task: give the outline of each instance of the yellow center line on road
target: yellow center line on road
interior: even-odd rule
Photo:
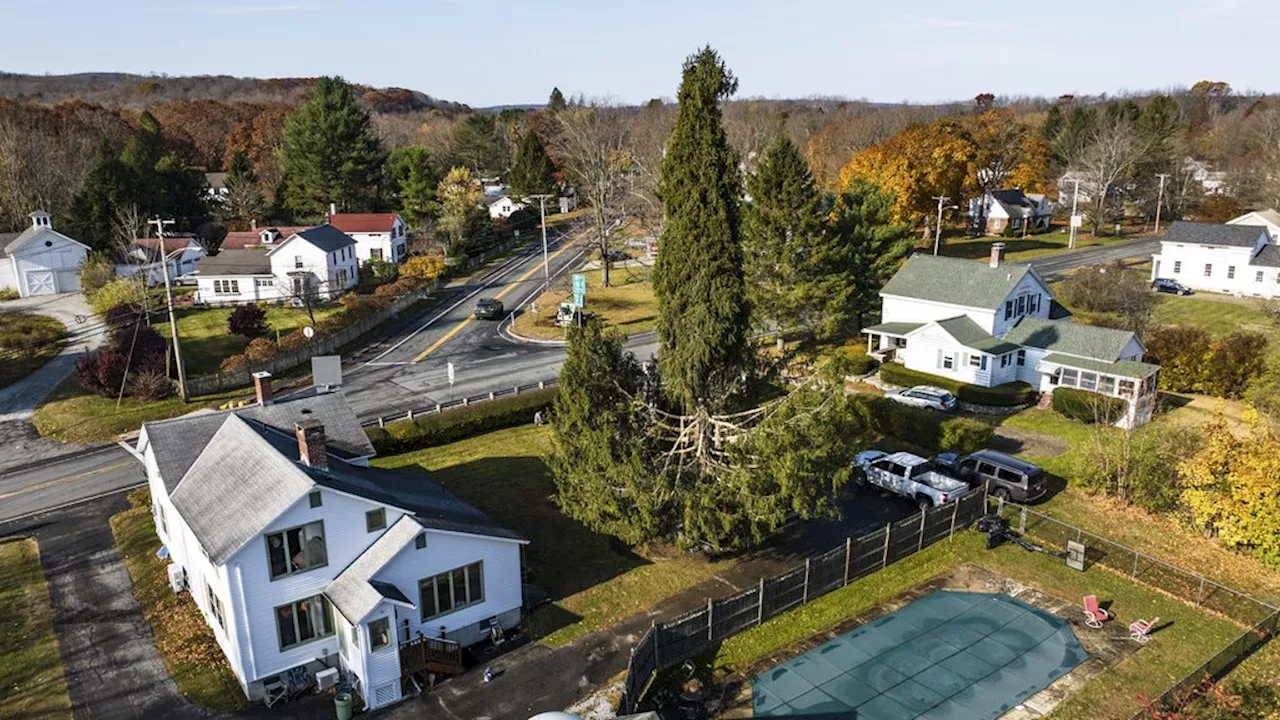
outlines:
[[[81,473],[67,476],[39,483],[1,494],[0,499],[4,499],[74,481],[128,467],[135,464],[131,462],[123,462]]]
[[[413,359],[412,363],[418,363],[445,344],[463,329],[475,320],[474,314],[458,324],[443,336]],[[520,277],[503,288],[493,299],[500,299],[520,284],[525,281],[542,267],[542,263],[538,263]],[[576,241],[569,241],[549,256],[547,260],[548,264],[552,260],[573,246]]]

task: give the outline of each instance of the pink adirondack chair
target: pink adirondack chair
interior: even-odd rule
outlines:
[[[1103,623],[1111,619],[1111,614],[1100,606],[1096,595],[1088,595],[1083,598],[1084,605],[1085,623],[1090,628],[1098,629],[1102,627]]]
[[[1145,644],[1149,642],[1151,638],[1150,632],[1160,620],[1158,616],[1149,621],[1139,619],[1129,625],[1130,638],[1141,644]]]

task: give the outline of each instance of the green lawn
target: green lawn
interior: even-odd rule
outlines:
[[[601,287],[602,270],[594,270],[586,272],[587,280],[586,309],[599,315],[606,324],[630,335],[652,330],[656,322],[656,301],[649,279],[650,268],[645,267],[612,267],[610,274],[610,288]],[[566,277],[552,284],[551,289],[535,300],[539,312],[534,313],[529,305],[514,322],[514,330],[523,336],[541,339],[564,339],[564,330],[554,323],[559,304],[571,298],[570,280]]]
[[[232,672],[210,628],[189,594],[174,594],[168,584],[167,563],[154,557],[160,543],[155,533],[148,491],[144,488],[128,494],[131,508],[113,516],[110,523],[117,546],[123,557],[133,584],[133,591],[144,617],[151,627],[156,649],[180,691],[196,704],[214,712],[233,711],[247,706],[248,702]]]
[[[972,238],[958,232],[944,233],[939,254],[946,256],[979,259],[989,258],[991,246],[994,242],[1004,242],[1006,251],[1005,257],[1008,262],[1024,262],[1035,258],[1068,250],[1069,235],[1060,231],[1056,225],[1052,232],[1013,238],[990,236]],[[1124,235],[1117,237],[1105,234],[1099,238],[1083,232],[1077,236],[1076,249],[1109,244],[1134,239],[1134,235]],[[927,242],[921,241],[916,245],[919,252],[933,252],[932,236]]]
[[[4,339],[0,351],[0,388],[6,387],[29,375],[61,352],[65,344],[66,328],[63,323],[52,317],[24,312],[0,311],[0,339]]]
[[[691,555],[628,549],[608,537],[599,535],[563,515],[554,502],[554,488],[541,457],[550,451],[550,429],[523,425],[430,449],[375,459],[372,464],[381,467],[415,469],[426,472],[430,478],[531,541],[524,551],[531,582],[548,591],[554,603],[538,610],[530,620],[536,637],[555,646],[648,610],[661,601],[700,582],[726,566],[722,563],[712,563]]]
[[[233,398],[242,397],[249,391],[243,390],[199,398],[185,404],[177,396],[154,402],[146,402],[125,396],[117,406],[116,398],[106,398],[87,392],[72,375],[64,380],[37,409],[32,417],[32,422],[41,436],[62,442],[75,443],[112,442],[122,433],[138,430],[144,422],[179,416],[204,408],[215,408]]]
[[[1155,319],[1162,323],[1198,327],[1215,337],[1238,331],[1258,332],[1268,338],[1267,354],[1273,358],[1280,357],[1280,323],[1266,312],[1260,299],[1243,298],[1207,293],[1184,297],[1161,294],[1154,313]]]
[[[71,707],[57,640],[52,624],[52,613],[47,585],[42,572],[36,541],[29,539],[0,540],[0,718],[72,718]]]
[[[222,360],[243,351],[251,339],[229,333],[227,322],[233,308],[182,308],[175,311],[185,367],[188,374],[194,376],[219,372]],[[263,304],[268,324],[273,332],[267,337],[274,339],[311,323],[306,309]],[[317,323],[342,308],[337,304],[313,309]],[[170,323],[162,322],[153,327],[164,336],[169,337]]]

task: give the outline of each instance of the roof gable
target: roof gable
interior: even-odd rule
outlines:
[[[1025,316],[1004,338],[1008,342],[1057,352],[1111,362],[1117,361],[1124,350],[1136,337],[1132,332],[1097,326],[1079,324],[1061,320],[1048,320]]]
[[[280,242],[275,244],[265,253],[269,256],[296,239],[306,242],[326,253],[333,252],[356,244],[355,240],[345,233],[331,225],[326,224],[305,229],[297,232]]]
[[[410,602],[401,590],[393,584],[374,580],[374,576],[405,549],[423,530],[422,526],[410,516],[406,515],[401,517],[326,586],[324,593],[350,623],[359,624],[384,600]]]
[[[990,354],[999,355],[1016,351],[1018,346],[998,339],[989,334],[970,318],[966,314],[953,318],[937,321],[936,325],[949,335],[957,342],[966,347]]]
[[[47,234],[78,246],[86,250],[90,250],[88,246],[49,227],[42,227],[38,228],[30,228],[20,233],[5,246],[4,250],[6,254],[11,255],[37,239]]]
[[[1160,239],[1164,242],[1253,248],[1263,235],[1269,235],[1264,227],[1255,225],[1237,225],[1175,221]]]
[[[1029,273],[1049,295],[1048,287],[1028,264],[1002,264],[993,268],[989,264],[960,258],[916,254],[909,258],[882,289],[880,294],[934,302],[963,307],[993,310],[999,309],[1009,295]]]

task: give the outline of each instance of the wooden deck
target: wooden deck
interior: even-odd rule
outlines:
[[[400,644],[399,648],[402,676],[412,673],[427,672],[449,675],[458,674],[464,671],[461,646],[457,642],[438,638],[419,637]]]

